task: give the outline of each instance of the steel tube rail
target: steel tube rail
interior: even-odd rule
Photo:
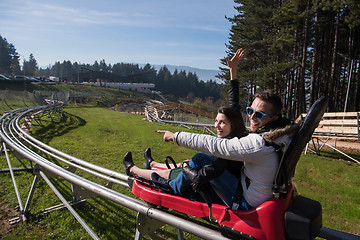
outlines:
[[[90,174],[108,181],[114,183],[127,187],[129,187],[127,183],[118,180],[111,177],[86,168],[71,161],[72,160],[68,161],[49,151],[40,147],[34,143],[23,137],[22,137],[24,141],[25,141],[39,150],[40,150],[44,153],[71,166]],[[127,176],[123,174],[116,172],[117,173],[116,177],[121,176],[123,180],[127,180]],[[96,168],[94,164],[91,164],[92,169]],[[101,171],[101,170],[102,169],[98,170]],[[112,176],[115,177],[115,175]]]
[[[117,192],[105,186],[102,186],[67,170],[43,157],[26,146],[22,141],[34,147],[41,152],[46,154],[64,163],[97,177],[108,180],[113,183],[128,187],[128,184],[119,180],[127,181],[129,177],[127,175],[107,169],[69,155],[51,147],[34,138],[21,129],[20,124],[20,120],[26,115],[40,110],[44,111],[51,110],[52,106],[44,105],[46,106],[30,107],[15,110],[3,115],[0,119],[0,138],[2,142],[2,146],[8,162],[10,172],[12,172],[12,168],[8,158],[6,145],[25,158],[36,164],[36,170],[63,203],[90,235],[94,239],[98,239],[94,233],[79,216],[67,201],[66,201],[47,177],[47,173],[51,173],[62,178],[91,192],[151,218],[165,223],[205,239],[229,239],[220,234],[220,230],[214,230],[208,225],[198,222],[190,221],[171,213],[151,207],[144,202]],[[360,239],[358,236],[323,227],[319,236],[328,239]],[[28,210],[38,178],[36,174],[23,213]],[[11,174],[15,189],[17,191],[16,182],[13,175]],[[182,123],[172,121],[162,120],[162,122],[173,123]],[[17,192],[17,196],[22,209],[21,199]],[[189,124],[192,125],[202,126],[206,124]]]
[[[355,235],[344,232],[338,231],[333,229],[325,228],[327,227],[322,227],[320,231],[319,237],[330,240],[360,240],[360,236]]]
[[[25,115],[27,114],[27,112],[23,112],[17,119],[17,129],[19,130],[21,134],[23,139],[29,141],[33,142],[31,144],[36,147],[43,151],[45,151],[39,148],[41,147],[59,156],[67,159],[73,162],[86,167],[90,169],[95,170],[101,173],[105,174],[109,176],[118,178],[125,181],[127,180],[127,175],[96,165],[69,155],[50,146],[38,140],[25,132],[19,125],[19,119]],[[61,161],[64,159],[60,158],[56,158]]]
[[[195,126],[213,127],[214,127],[214,124],[197,123],[186,122],[178,121],[165,120],[158,118],[154,116],[150,113],[149,112],[149,116],[155,120],[156,121],[162,123],[179,124]]]
[[[28,197],[26,201],[24,209],[24,213],[27,213],[29,210],[31,201],[33,197],[37,183],[39,179],[39,178],[36,174],[35,177],[34,176],[33,182],[31,186],[30,191],[28,195]]]
[[[32,111],[38,111],[37,107],[36,109],[31,109],[24,112],[13,119],[12,124],[13,124],[12,131],[15,131],[19,137],[36,148],[45,153],[69,165],[84,171],[113,183],[119,184],[126,187],[129,187],[126,182],[119,181],[113,178],[114,177],[119,178],[126,181],[128,177],[124,174],[120,173],[104,168],[98,166],[71,156],[64,153],[51,147],[32,137],[24,131],[23,131],[19,125],[19,120],[25,115]],[[74,163],[78,163],[91,169],[96,169],[97,172],[88,169]],[[56,155],[56,154],[63,156],[71,160],[66,162],[66,160]],[[107,175],[97,173],[100,172],[107,174]],[[42,145],[45,149],[40,147],[38,145]],[[44,150],[48,148],[51,152]],[[13,137],[16,138],[15,134],[12,134]],[[16,131],[20,131],[20,133]],[[53,152],[57,154],[52,153]]]
[[[214,124],[196,123],[187,122],[177,121],[165,120],[158,118],[152,114],[150,113],[147,114],[151,117],[151,118],[157,122],[161,123],[170,124],[177,124],[181,126],[185,127],[189,129],[190,127],[188,126],[197,127],[202,127],[208,132],[214,135],[216,134],[209,128],[214,127]]]
[[[3,147],[7,161],[9,168],[9,169],[11,176],[13,182],[14,188],[18,202],[20,210],[21,211],[23,211],[23,206],[18,189],[14,175],[14,173],[13,173],[9,157],[8,156],[7,149],[5,143],[3,143]],[[26,220],[25,216],[23,215],[22,217],[24,222]]]
[[[39,171],[39,173],[41,176],[49,186],[54,192],[56,195],[70,212],[71,212],[76,219],[83,227],[93,239],[99,239],[96,234],[92,231],[84,221],[77,213],[62,195],[56,188],[43,172]]]
[[[27,113],[37,110],[46,109],[43,105],[42,107],[28,108],[13,111],[4,115],[0,119],[1,126],[0,137],[4,144],[8,145],[12,150],[36,164],[41,172],[47,172],[51,173],[100,196],[150,217],[150,218],[158,220],[195,235],[207,239],[227,239],[218,231],[194,222],[182,218],[172,214],[149,206],[144,202],[130,197],[103,186],[77,175],[46,159],[23,144],[20,140],[26,138],[28,138],[30,142],[41,143],[37,140],[35,140],[27,134],[20,130],[19,123],[19,119]],[[38,144],[45,147],[53,153],[59,153],[63,156],[67,155],[70,159],[87,166],[99,168],[99,166],[92,164],[88,164],[82,160],[74,158],[57,150],[47,146],[44,144]],[[114,176],[123,178],[122,174],[103,168],[101,168],[103,172],[109,173],[109,176],[114,177]],[[41,151],[45,149],[37,148]],[[125,174],[126,181],[128,177]],[[25,206],[28,207],[28,202]]]

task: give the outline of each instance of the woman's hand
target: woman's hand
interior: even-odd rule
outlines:
[[[173,140],[174,133],[173,133],[169,131],[161,130],[156,131],[159,133],[163,133],[164,134],[163,139],[166,143],[167,142],[174,141],[174,138]]]
[[[230,74],[231,80],[236,79],[237,77],[237,67],[240,61],[243,56],[244,52],[241,47],[241,49],[238,49],[235,54],[231,59],[231,60],[227,57],[225,57],[227,64],[230,69]]]

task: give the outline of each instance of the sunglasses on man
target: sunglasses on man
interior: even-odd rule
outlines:
[[[261,111],[256,111],[252,108],[251,107],[247,107],[246,110],[246,111],[249,116],[251,116],[254,114],[256,115],[254,116],[260,120],[263,119],[264,115],[265,116],[273,117],[275,115],[273,114],[267,114]]]

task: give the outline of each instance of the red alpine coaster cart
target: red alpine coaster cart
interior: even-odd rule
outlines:
[[[129,178],[129,183],[132,188],[132,193],[150,204],[167,208],[196,217],[203,218],[208,217],[221,228],[223,236],[234,239],[260,239],[264,240],[307,239],[314,239],[319,233],[322,226],[322,208],[320,203],[316,201],[297,194],[296,188],[292,183],[297,163],[305,146],[310,140],[314,130],[318,125],[327,107],[327,98],[321,97],[313,104],[306,117],[301,123],[299,130],[295,135],[288,148],[280,159],[277,174],[274,180],[273,191],[274,197],[256,208],[247,211],[241,210],[232,210],[228,207],[220,204],[212,204],[208,202],[193,201],[185,197],[172,195],[159,183],[137,176]]]

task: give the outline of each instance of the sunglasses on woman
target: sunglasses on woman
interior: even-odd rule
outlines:
[[[256,111],[252,108],[251,107],[247,107],[246,110],[247,114],[250,116],[252,116],[254,114],[256,115],[254,116],[260,120],[263,119],[264,115],[265,116],[273,117],[275,115],[271,114],[267,114],[261,111]]]

